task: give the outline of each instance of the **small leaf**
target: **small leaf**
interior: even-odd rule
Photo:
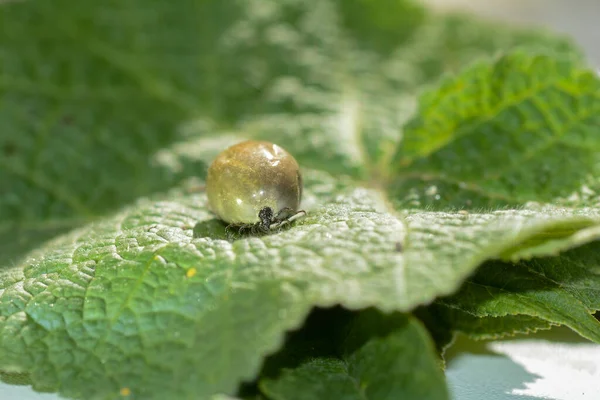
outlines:
[[[566,325],[584,337],[600,343],[600,324],[592,314],[600,309],[600,274],[598,252],[598,242],[594,243],[569,251],[559,256],[534,259],[513,264],[490,262],[483,265],[472,278],[468,280],[458,293],[450,297],[438,301],[442,306],[450,308],[452,313],[465,313],[473,317],[484,317],[486,321],[472,321],[468,329],[475,330],[476,324],[489,325],[489,317],[521,316],[518,327],[514,327],[514,320],[496,320],[505,327],[483,328],[484,333],[488,330],[497,334],[540,328],[540,320],[550,324]],[[453,329],[463,330],[453,321]]]
[[[553,324],[542,319],[525,315],[507,315],[499,317],[475,316],[459,309],[447,306],[442,303],[437,302],[425,308],[417,310],[416,314],[425,324],[434,339],[439,353],[443,355],[448,348],[453,342],[455,333],[461,333],[477,340],[495,340],[519,334],[526,334],[551,328]]]
[[[342,357],[320,357],[307,360],[294,369],[285,369],[277,379],[267,379],[261,382],[261,388],[268,397],[277,400],[289,400],[337,398],[378,400],[403,398],[434,399],[449,399],[442,371],[438,365],[431,341],[423,327],[414,319],[403,316],[385,317],[375,312],[364,312],[354,323],[341,347],[346,350]],[[380,336],[377,330],[384,326],[388,334]]]

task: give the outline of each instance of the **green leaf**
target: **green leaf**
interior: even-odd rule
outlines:
[[[574,248],[584,243],[592,242],[600,239],[600,227],[596,226],[592,226],[588,228],[577,229],[571,224],[558,229],[552,232],[545,232],[538,237],[533,237],[529,240],[521,243],[505,252],[501,258],[517,261],[522,259],[527,260],[531,259],[536,256],[540,256],[557,255],[561,252]]]
[[[30,373],[35,386],[52,386],[66,396],[87,398],[117,393],[122,386],[144,398],[162,398],[166,392],[177,398],[193,393],[203,397],[219,392],[233,392],[240,380],[254,378],[263,356],[279,347],[284,332],[299,325],[313,306],[341,303],[353,309],[376,304],[388,309],[399,300],[389,299],[378,291],[392,292],[397,282],[391,279],[401,258],[395,247],[395,233],[403,226],[392,217],[377,213],[358,201],[367,192],[358,192],[353,203],[329,203],[319,212],[315,211],[292,230],[265,237],[240,240],[233,243],[208,237],[193,238],[191,226],[197,221],[208,222],[213,220],[206,210],[204,195],[191,198],[187,204],[180,202],[141,203],[109,219],[89,226],[57,240],[33,254],[24,266],[5,270],[0,306],[2,313],[0,335],[0,357],[3,367]],[[371,255],[361,255],[365,249],[371,249]],[[219,234],[224,236],[224,226],[220,224]]]
[[[475,340],[494,340],[518,334],[527,334],[542,330],[550,329],[553,324],[545,320],[527,315],[505,315],[500,317],[482,316],[476,316],[456,308],[450,307],[436,302],[426,308],[417,310],[416,314],[423,322],[432,335],[437,347],[438,352],[443,355],[449,347],[453,344],[456,333],[462,333]]]
[[[439,88],[422,96],[417,117],[406,126],[403,141],[394,158],[394,164],[400,167],[399,178],[395,180],[394,189],[400,193],[409,189],[418,193],[422,200],[421,206],[434,207],[479,208],[515,206],[531,201],[550,202],[579,190],[589,175],[597,175],[596,158],[600,143],[597,139],[596,127],[600,121],[600,100],[597,95],[600,85],[595,73],[580,68],[572,60],[515,53],[499,58],[490,69],[489,62],[474,66],[460,75],[444,81]],[[436,196],[425,196],[430,187],[436,187]]]
[[[483,265],[473,277],[469,279],[458,293],[448,298],[439,300],[442,310],[438,311],[450,323],[452,329],[463,330],[460,326],[465,326],[477,336],[509,334],[537,329],[554,324],[566,325],[583,336],[593,341],[600,342],[600,324],[593,315],[596,311],[600,310],[600,259],[598,255],[598,241],[564,253],[559,256],[538,258],[513,264],[490,262]],[[514,317],[509,319],[499,318],[504,316],[518,316],[517,325]],[[465,324],[465,317],[475,320]],[[451,310],[443,310],[444,306]]]
[[[386,12],[387,1],[370,2],[364,19],[356,19],[358,1],[252,0],[227,3],[211,0],[74,2],[61,0],[50,2],[10,2],[0,5],[0,189],[0,237],[0,369],[29,374],[34,388],[57,391],[65,396],[115,398],[123,387],[142,398],[206,398],[217,393],[234,395],[241,381],[256,379],[262,360],[281,346],[285,332],[299,326],[313,307],[340,304],[352,310],[367,308],[406,312],[455,291],[485,260],[550,254],[588,242],[599,221],[592,199],[567,201],[596,175],[594,117],[574,118],[598,109],[596,77],[584,68],[564,39],[485,26],[464,19],[431,16],[414,2],[393,2],[406,26]],[[249,138],[273,140],[295,154],[305,173],[307,217],[282,233],[225,241],[224,226],[208,212],[202,186],[208,163],[226,145]],[[514,54],[470,68],[434,87],[441,73],[460,70],[476,58],[511,49],[522,42],[546,56]],[[488,182],[481,179],[499,174],[493,159],[512,160],[532,169]],[[551,161],[535,150],[552,137],[547,154],[577,155],[571,162]],[[557,86],[525,96],[522,89],[538,77]],[[458,84],[477,99],[446,100],[445,95]],[[404,128],[423,84],[431,85],[412,121]],[[496,101],[489,91],[523,97],[521,103]],[[521,112],[538,128],[514,123]],[[522,137],[528,140],[524,148],[509,145]],[[417,134],[431,139],[420,147]],[[579,320],[569,322],[582,332]],[[444,180],[428,179],[437,172]],[[551,115],[543,120],[539,109]],[[556,175],[558,180],[536,179]]]
[[[260,387],[269,398],[276,400],[323,399],[328,398],[361,399],[393,399],[402,398],[435,399],[448,399],[448,393],[445,387],[443,373],[436,362],[432,343],[425,330],[415,319],[400,315],[386,316],[371,311],[362,313],[353,323],[346,337],[339,346],[343,349],[343,355],[336,357],[312,357],[302,362],[295,368],[284,369],[279,377],[263,380]]]

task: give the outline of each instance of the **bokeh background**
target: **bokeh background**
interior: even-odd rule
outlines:
[[[482,17],[527,26],[541,26],[572,36],[576,41],[586,52],[591,63],[596,66],[600,67],[600,0],[594,0],[421,0],[425,3],[442,11],[463,11],[478,15]]]

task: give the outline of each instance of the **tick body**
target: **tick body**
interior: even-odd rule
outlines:
[[[208,169],[206,188],[210,208],[218,217],[229,224],[243,227],[252,226],[264,232],[289,222],[304,211],[298,211],[302,195],[302,179],[299,166],[294,157],[278,145],[263,141],[246,141],[230,147],[219,154]]]

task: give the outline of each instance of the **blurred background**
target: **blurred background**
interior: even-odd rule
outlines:
[[[443,11],[464,11],[478,15],[482,17],[527,26],[541,26],[572,36],[585,51],[593,64],[600,67],[600,0],[482,0],[478,1],[470,0],[421,0],[425,3]]]

